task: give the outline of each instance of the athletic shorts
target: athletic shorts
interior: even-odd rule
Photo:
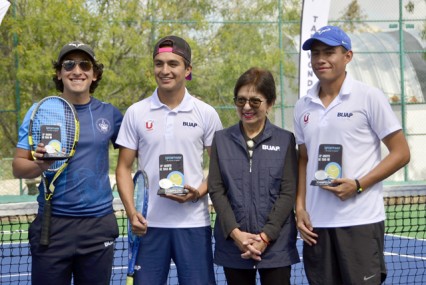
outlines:
[[[373,285],[381,284],[386,279],[386,269],[384,259],[384,221],[377,223],[357,226],[337,228],[315,228],[314,231],[318,235],[317,244],[312,246],[304,243],[303,250],[303,259],[305,270],[308,280],[311,285],[339,285],[343,284],[348,285],[354,284]]]
[[[176,267],[178,279],[180,285],[216,285],[213,267],[212,240],[212,231],[210,226],[205,227],[191,228],[153,228],[149,227],[146,235],[142,237],[135,265],[134,282],[135,285],[163,285],[167,284],[168,274],[173,261],[172,267]]]
[[[94,218],[58,217],[52,215],[50,242],[49,246],[43,246],[39,244],[40,238],[41,220],[41,216],[37,216],[29,228],[29,235],[32,259],[32,285],[47,285],[70,284],[72,278],[75,285],[84,284],[109,285],[112,271],[113,258],[114,252],[114,241],[119,235],[116,216],[112,213],[104,217]]]

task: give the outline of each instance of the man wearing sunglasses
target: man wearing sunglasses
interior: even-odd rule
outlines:
[[[85,43],[74,41],[63,46],[57,59],[53,64],[54,70],[53,80],[62,97],[74,105],[80,122],[80,135],[75,154],[70,160],[68,165],[55,182],[55,189],[52,200],[52,213],[50,242],[48,246],[40,245],[41,219],[38,215],[30,227],[29,232],[32,260],[32,285],[43,285],[70,284],[73,277],[74,284],[109,284],[112,270],[114,247],[114,241],[118,234],[118,227],[112,206],[113,196],[108,174],[109,170],[109,140],[114,144],[122,119],[122,113],[115,107],[91,97],[102,78],[103,65],[97,61],[93,49]],[[28,124],[35,103],[27,113],[19,132],[19,139],[13,164],[14,176],[21,178],[34,178],[40,176],[43,170],[49,168],[50,161],[33,160],[28,139]],[[40,194],[37,199],[42,210],[44,199],[43,187],[39,186]],[[36,152],[43,153],[47,150],[40,144]]]

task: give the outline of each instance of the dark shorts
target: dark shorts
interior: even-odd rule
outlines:
[[[82,284],[87,284],[106,285],[110,284],[110,280],[112,269],[114,249],[114,240],[119,236],[118,227],[115,215],[111,214],[104,217],[94,218],[52,217],[51,226],[50,244],[46,246],[39,245],[41,224],[41,217],[39,216],[34,220],[29,229],[29,235],[32,259],[32,285],[47,285],[70,284],[72,277],[75,285]]]
[[[314,232],[318,234],[317,244],[311,247],[304,242],[303,251],[303,259],[305,270],[308,280],[311,285],[339,285],[343,284],[348,285],[354,284],[377,285],[382,283],[386,277],[386,269],[384,259],[384,222],[350,227],[334,228],[315,228]]]
[[[206,227],[190,228],[148,228],[147,234],[141,239],[138,255],[136,259],[134,281],[134,285],[163,285],[167,283],[168,274],[172,259],[175,264],[178,276],[178,281],[180,285],[212,285],[216,284],[213,266],[212,241],[212,235],[211,226]]]

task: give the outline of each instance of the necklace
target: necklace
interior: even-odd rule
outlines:
[[[253,153],[254,141],[251,139],[247,140],[246,143],[248,148],[248,152],[251,160]]]
[[[252,170],[252,158],[253,154],[254,142],[252,139],[248,138],[248,140],[246,140],[247,147],[248,149],[249,159],[250,169],[250,173]]]

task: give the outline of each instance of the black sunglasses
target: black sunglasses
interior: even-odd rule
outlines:
[[[92,67],[93,66],[91,61],[85,60],[77,61],[79,60],[65,60],[64,62],[63,60],[62,67],[67,71],[72,71],[76,66],[77,65],[79,66],[81,70],[86,71],[90,71]]]
[[[259,108],[261,104],[263,101],[258,98],[252,98],[248,99],[241,97],[234,97],[234,104],[238,107],[244,107],[248,101],[250,106],[253,108]]]

